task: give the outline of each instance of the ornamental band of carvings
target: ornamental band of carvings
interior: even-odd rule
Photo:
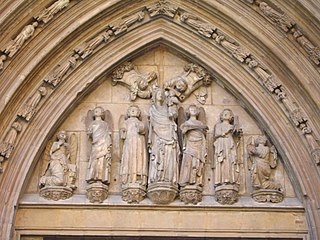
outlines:
[[[113,31],[114,35],[118,35],[119,34],[127,31],[130,26],[137,22],[141,22],[144,18],[145,17],[145,13],[142,11],[139,12],[131,16],[125,18],[113,24],[110,24],[110,27]]]
[[[57,135],[56,140],[52,144],[48,144],[46,151],[45,156],[48,160],[44,173],[41,177],[39,182],[40,194],[41,197],[51,200],[63,200],[71,197],[76,186],[75,186],[77,166],[76,165],[78,142],[76,135],[72,134],[69,139],[65,131],[60,131]]]
[[[42,11],[36,18],[39,22],[41,21],[45,23],[48,23],[54,16],[56,14],[60,11],[68,6],[70,2],[70,0],[58,0],[50,6]]]
[[[208,38],[210,38],[215,31],[216,31],[216,27],[212,26],[212,25],[201,20],[196,16],[192,15],[188,13],[183,13],[180,17],[181,22],[183,22],[193,28],[197,30],[199,34],[200,34]]]
[[[284,105],[289,118],[292,115],[286,104],[292,102],[291,97],[289,98],[281,84],[276,82],[275,77],[270,73],[268,78],[266,74],[262,72],[268,70],[264,68],[255,66],[255,64],[249,65],[253,57],[252,53],[248,53],[237,43],[232,41],[226,40],[224,33],[220,34],[220,30],[215,30],[222,36],[216,42],[221,45],[224,49],[232,54],[238,61],[243,62],[243,60],[252,68],[257,75],[257,80],[262,77],[258,75],[264,75],[266,80],[263,84],[270,92],[275,94],[279,101]],[[44,81],[47,82],[54,87],[60,82],[62,78],[65,78],[72,68],[76,68],[79,64],[76,64],[78,58],[84,59],[95,53],[93,52],[103,41],[108,43],[112,34],[110,29],[105,36],[104,33],[96,38],[87,41],[74,50],[77,54],[72,53],[67,62],[57,65],[50,74]],[[151,17],[154,16],[166,16],[173,18],[178,11],[178,7],[171,4],[166,1],[160,1],[147,7],[147,10]],[[312,135],[312,130],[308,125],[308,119],[304,118],[307,120],[302,123],[304,124],[299,124],[298,128],[302,130],[307,140],[311,153],[317,152],[320,148],[315,136]],[[304,49],[308,49],[312,57],[313,61],[317,64],[319,60],[319,54],[318,47],[315,47],[304,35],[300,36],[297,32],[296,38],[299,43]],[[0,72],[3,67],[4,63],[8,56],[3,54],[0,57]],[[205,94],[201,93],[196,97],[199,98],[199,102],[205,102]],[[319,161],[318,154],[312,154],[313,159],[317,164]],[[216,40],[219,34],[213,33],[211,40]],[[174,18],[172,21],[183,26],[181,19],[177,22]],[[187,13],[183,9],[180,16]],[[152,19],[146,18],[142,20],[151,21]],[[299,30],[293,29],[293,33],[295,33]],[[254,0],[250,1],[250,3],[256,3]],[[209,37],[207,41],[211,41]]]

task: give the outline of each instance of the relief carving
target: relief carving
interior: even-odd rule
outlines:
[[[5,161],[3,160],[9,159],[10,156],[15,147],[15,143],[18,133],[20,133],[22,131],[22,127],[20,123],[16,121],[12,124],[10,129],[6,135],[5,140],[1,143],[0,144],[0,173],[3,172],[2,163]]]
[[[268,146],[267,138],[264,136],[258,136],[255,140],[252,136],[247,146],[248,158],[248,163],[249,169],[251,173],[251,180],[254,190],[252,194],[253,199],[258,202],[269,202],[277,203],[282,201],[284,197],[281,184],[274,181],[271,176],[272,172],[272,169],[276,168],[278,159],[276,150],[274,146]]]
[[[44,9],[39,15],[39,16],[35,18],[40,22],[41,21],[45,23],[49,22],[54,16],[57,13],[68,6],[70,2],[70,0],[58,0],[49,7]]]
[[[234,116],[233,112],[229,109],[224,109],[220,116],[219,122],[215,125],[214,130],[214,149],[215,147],[214,154],[215,180],[214,184],[215,184],[216,199],[219,203],[224,204],[231,204],[235,203],[238,199],[239,183],[239,175],[240,169],[238,155],[238,147],[242,133],[242,130],[239,125],[238,117]]]
[[[224,35],[214,35],[216,42],[222,46],[224,48],[230,53],[231,53],[234,58],[241,62],[244,62],[246,58],[247,58],[250,56],[250,52],[249,52],[241,47],[241,46],[235,44],[230,41],[228,41]]]
[[[41,177],[39,183],[40,192],[40,196],[47,199],[56,201],[59,200],[64,200],[71,197],[76,186],[75,185],[77,168],[76,163],[78,143],[77,138],[75,134],[73,134],[68,138],[65,131],[60,131],[57,135],[56,141],[48,145],[45,154],[45,158],[49,158],[44,173]]]
[[[104,42],[107,43],[110,38],[113,34],[114,33],[110,30],[106,31],[89,41],[78,48],[74,51],[79,54],[82,60],[83,59],[84,59],[91,55],[96,48],[101,44]]]
[[[150,14],[151,18],[152,17],[159,15],[164,15],[169,17],[172,18],[174,17],[177,11],[178,7],[165,0],[160,0],[154,4],[147,6],[147,9]]]
[[[36,93],[30,98],[28,100],[23,106],[23,108],[18,112],[18,116],[19,116],[29,122],[33,115],[36,113],[37,107],[41,99],[47,94],[47,90],[46,87],[42,86],[40,87],[39,87]]]
[[[6,54],[10,57],[13,57],[16,53],[23,45],[28,39],[32,37],[34,33],[37,26],[38,26],[38,22],[33,22],[33,23],[28,25],[24,27],[20,33],[19,33],[15,39],[10,41],[8,45],[3,51]]]
[[[153,202],[162,204],[171,202],[175,199],[178,192],[179,162],[179,155],[180,151],[177,132],[177,125],[173,116],[170,116],[168,106],[166,103],[165,93],[163,89],[157,89],[154,94],[152,104],[150,108],[149,136],[148,141],[150,156],[149,165],[148,196]]]
[[[313,45],[299,30],[295,30],[297,31],[294,31],[293,35],[296,39],[296,40],[304,50],[308,53],[309,57],[316,65],[320,65],[320,51],[319,47]]]
[[[146,140],[145,136],[147,131],[146,125],[141,120],[141,112],[138,106],[134,105],[129,107],[126,115],[123,128],[120,129],[120,137],[124,140],[122,153],[120,173],[121,180],[122,186],[122,199],[129,203],[138,203],[143,200],[146,194],[146,189],[148,173],[148,154],[146,144]]]
[[[65,75],[72,69],[76,67],[77,60],[79,57],[78,53],[77,55],[76,53],[75,55],[71,57],[66,61],[58,65],[49,75],[44,81],[53,86],[54,87],[56,87],[62,80]]]
[[[265,2],[261,2],[259,5],[260,8],[263,13],[267,18],[273,22],[284,31],[287,32],[292,28],[295,24],[288,16],[279,12],[272,8]]]
[[[215,31],[216,31],[216,27],[212,26],[212,25],[201,20],[198,17],[188,13],[184,13],[180,16],[180,20],[198,31],[198,33],[208,38],[210,38]]]
[[[86,120],[87,133],[91,141],[91,148],[89,160],[86,180],[89,185],[87,189],[87,196],[90,202],[103,202],[107,196],[108,192],[108,186],[110,182],[110,175],[112,155],[112,122],[111,115],[109,111],[104,111],[103,107],[96,107],[93,111],[89,109]]]
[[[139,12],[131,16],[127,17],[124,18],[117,22],[113,24],[110,24],[110,26],[114,33],[114,35],[118,35],[119,34],[127,31],[130,26],[137,22],[139,22],[143,20],[145,16],[145,13],[142,11]]]
[[[191,63],[184,66],[184,73],[168,81],[166,81],[164,87],[168,91],[170,96],[178,98],[178,101],[182,102],[188,97],[196,90],[203,86],[206,87],[210,85],[212,81],[212,79],[208,72],[203,69],[203,68],[196,64]],[[205,104],[207,96],[206,92],[201,91],[195,96],[200,104]]]
[[[131,62],[125,62],[113,72],[112,83],[114,86],[119,83],[124,86],[130,90],[130,100],[133,101],[138,97],[144,99],[148,99],[152,97],[153,88],[157,85],[157,74],[153,71],[147,74],[140,74]],[[153,85],[150,84],[154,81]]]
[[[202,192],[203,182],[204,168],[207,156],[207,151],[206,134],[208,127],[205,123],[205,113],[203,108],[199,108],[195,105],[190,105],[186,111],[187,121],[183,123],[180,127],[183,139],[182,148],[183,155],[181,167],[180,172],[179,184],[181,188],[180,191],[180,200],[186,203],[191,203],[196,204],[202,200]]]

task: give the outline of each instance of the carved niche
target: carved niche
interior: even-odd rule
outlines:
[[[45,168],[44,172],[39,181],[40,195],[42,197],[54,201],[67,199],[71,197],[76,186],[75,185],[77,168],[76,163],[78,143],[77,137],[74,133],[68,138],[66,131],[61,131],[56,135],[56,140],[52,143],[48,143],[45,153]]]

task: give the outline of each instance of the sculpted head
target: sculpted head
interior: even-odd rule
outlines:
[[[61,131],[57,134],[57,138],[58,140],[62,140],[65,141],[67,137],[66,131],[63,130]]]
[[[132,105],[128,108],[127,113],[127,118],[131,117],[135,117],[139,118],[141,114],[141,112],[138,106],[136,105]]]
[[[195,105],[193,104],[191,105],[187,108],[186,113],[187,118],[191,118],[189,117],[192,116],[198,117],[198,116],[200,112],[200,109]]]
[[[94,116],[95,118],[98,117],[102,118],[104,115],[104,109],[101,107],[97,107],[92,111],[94,112]]]
[[[230,123],[233,122],[234,116],[233,112],[229,109],[225,109],[221,112],[220,117],[220,121],[223,122],[224,120],[228,120]]]
[[[187,88],[187,83],[185,79],[181,77],[179,77],[176,82],[175,85],[176,90],[180,92],[181,93],[185,92]]]
[[[159,88],[155,90],[153,97],[153,101],[154,103],[158,102],[163,103],[165,99],[165,93],[163,89]]]
[[[266,145],[267,144],[267,140],[266,136],[262,135],[264,136],[258,136],[255,140],[255,145],[258,146],[259,144]]]

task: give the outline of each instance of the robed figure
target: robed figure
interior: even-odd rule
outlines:
[[[150,117],[149,140],[148,139],[150,155],[149,178],[149,183],[162,182],[168,182],[177,185],[178,183],[178,165],[179,147],[177,133],[177,125],[175,121],[173,116],[169,114],[168,107],[165,97],[164,91],[161,89],[157,89],[153,97],[153,103],[150,109]]]

